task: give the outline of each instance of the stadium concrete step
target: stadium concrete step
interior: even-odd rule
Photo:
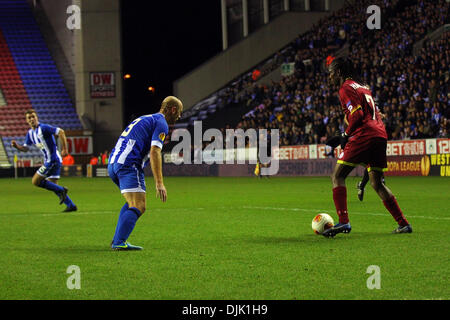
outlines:
[[[6,101],[3,95],[1,89],[0,91],[0,107],[3,106],[7,105],[6,104]]]
[[[8,156],[5,150],[2,139],[0,139],[0,167],[11,167],[12,165],[9,160]]]

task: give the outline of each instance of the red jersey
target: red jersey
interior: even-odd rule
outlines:
[[[374,101],[369,87],[361,85],[351,79],[347,79],[343,84],[339,91],[340,101],[348,121],[348,126],[345,133],[353,139],[370,138],[378,137],[387,139],[387,134],[379,112]]]

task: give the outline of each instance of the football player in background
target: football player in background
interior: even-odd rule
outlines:
[[[146,210],[146,189],[143,169],[150,162],[153,175],[156,185],[156,195],[164,203],[167,198],[167,192],[163,182],[161,152],[165,138],[168,133],[168,124],[174,124],[179,118],[183,109],[182,103],[177,97],[169,96],[163,100],[159,113],[141,116],[130,123],[120,136],[114,148],[111,152],[108,164],[108,172],[110,177],[119,188],[126,202],[120,211],[115,233],[111,245],[112,250],[142,250],[141,246],[135,246],[127,242],[130,235],[134,228],[137,221]]]
[[[11,141],[11,146],[22,152],[29,152],[29,145],[35,145],[42,151],[44,158],[44,164],[37,170],[32,179],[32,184],[37,187],[43,188],[47,190],[52,191],[60,198],[60,204],[65,203],[66,209],[62,212],[69,212],[76,211],[77,207],[67,195],[68,189],[57,184],[60,177],[60,173],[62,160],[61,156],[68,156],[67,145],[67,140],[63,129],[44,124],[39,122],[37,114],[35,110],[31,109],[26,111],[25,115],[26,121],[31,128],[27,133],[24,145],[19,145],[15,140]],[[58,150],[55,135],[61,143],[61,155]]]
[[[412,233],[412,227],[404,216],[395,197],[383,182],[383,173],[387,168],[386,148],[387,144],[387,134],[379,112],[373,100],[371,90],[359,78],[351,61],[344,58],[336,58],[329,65],[329,77],[331,84],[339,86],[339,98],[348,122],[347,128],[340,136],[340,143],[343,148],[331,177],[333,188],[333,198],[339,219],[339,223],[322,234],[327,237],[333,237],[339,233],[349,233],[351,229],[347,208],[347,192],[345,180],[349,174],[357,165],[362,164],[367,166],[371,184],[386,208],[399,225],[392,233]]]
[[[259,138],[258,141],[259,141],[257,151],[257,161],[254,173],[258,178],[262,178],[261,169],[262,168],[268,168],[270,165],[270,159],[268,162],[262,163],[259,156],[260,149],[260,145],[261,141],[266,141],[267,145],[267,146],[271,146],[271,133],[269,128],[266,132],[266,137],[264,137],[263,131],[259,130],[258,131]],[[266,147],[263,152],[265,151],[268,158],[271,158],[272,154],[272,152],[271,147]],[[269,178],[268,174],[263,176],[267,178],[268,179]]]

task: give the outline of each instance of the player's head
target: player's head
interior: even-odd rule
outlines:
[[[351,78],[356,81],[357,75],[354,67],[352,62],[348,58],[344,58],[340,57],[341,58],[336,58],[332,60],[328,67],[329,75],[330,82],[335,85],[341,85],[347,78]]]
[[[34,109],[30,109],[25,112],[26,122],[29,124],[31,128],[35,128],[37,127],[39,123],[37,114],[35,110]]]
[[[160,111],[165,117],[168,124],[174,124],[180,117],[181,113],[183,109],[183,105],[181,101],[177,98],[173,96],[168,96],[163,100]]]

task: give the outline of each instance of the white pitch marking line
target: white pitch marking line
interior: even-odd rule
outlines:
[[[269,207],[261,207],[247,206],[242,207],[245,209],[267,210],[288,211],[300,211],[311,212],[312,210],[316,210],[317,212],[330,213],[328,210],[318,209],[309,209],[291,208]],[[417,216],[405,215],[405,217],[410,218],[418,218],[434,220],[450,220],[450,217],[437,217]],[[384,214],[381,213],[357,212],[352,211],[348,214],[352,215],[353,214],[360,215],[381,216],[386,216],[387,212]]]
[[[119,212],[117,211],[80,211],[82,212],[64,213],[38,214],[36,213],[22,214],[0,215],[0,218],[4,216],[10,217],[31,216],[43,216],[47,217],[56,216],[54,217],[62,216],[66,217],[71,216],[85,215],[96,214],[114,214]],[[261,210],[286,211],[294,211],[311,212],[314,210],[318,212],[327,213],[334,213],[324,209],[310,209],[294,208],[272,207],[250,206],[243,206],[241,207],[216,207],[216,209],[228,209],[228,210],[237,208]],[[450,217],[438,217],[416,216],[405,215],[405,217],[410,218],[414,218],[434,220],[450,220]],[[156,208],[152,211],[181,211],[192,210],[194,208]],[[361,215],[376,216],[385,216],[389,213],[380,213],[360,212],[356,212],[353,211],[349,214]],[[206,208],[195,208],[194,210],[202,210],[206,210]]]
[[[64,217],[84,215],[105,214],[115,214],[120,212],[118,211],[113,211],[80,211],[65,213],[61,212],[51,213],[36,213],[14,214],[0,214],[0,218],[5,217],[22,217],[24,216],[28,217],[32,216],[34,217],[38,216],[45,217]],[[155,208],[147,211],[181,211],[192,210],[192,208]],[[205,208],[195,208],[195,210],[205,210]]]

